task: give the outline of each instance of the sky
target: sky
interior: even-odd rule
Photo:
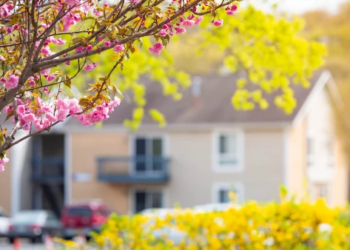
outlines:
[[[345,0],[251,0],[253,3],[264,8],[265,5],[266,7],[266,2],[273,4],[274,3],[279,3],[279,9],[289,12],[294,13],[301,13],[312,10],[319,9],[324,9],[334,13],[342,2],[347,1]]]

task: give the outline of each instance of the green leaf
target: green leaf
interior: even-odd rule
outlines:
[[[158,123],[160,127],[165,127],[166,125],[166,121],[164,115],[157,110],[155,109],[150,109],[149,112],[149,114],[154,121]]]
[[[64,85],[68,87],[69,88],[71,88],[71,80],[69,76],[67,74],[65,77]]]

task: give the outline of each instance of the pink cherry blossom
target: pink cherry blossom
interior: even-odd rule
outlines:
[[[34,114],[33,113],[29,113],[24,115],[23,114],[22,118],[26,123],[29,122],[34,122],[36,118]]]
[[[186,29],[184,28],[175,28],[175,33],[178,34],[182,34],[186,32]]]
[[[162,29],[159,33],[160,36],[166,36],[167,34],[166,30]]]
[[[50,113],[46,113],[45,117],[51,122],[52,122],[52,123],[57,121],[56,117],[52,114]]]
[[[58,109],[57,116],[57,120],[61,121],[62,123],[66,118],[67,116],[69,111],[66,109],[60,109],[59,111]]]
[[[66,41],[61,39],[61,38],[57,39],[53,39],[52,42],[53,43],[59,45],[63,45],[67,42]]]
[[[35,120],[34,125],[36,130],[38,130],[38,131],[43,129],[43,126],[40,120]]]
[[[52,109],[47,104],[43,104],[40,108],[41,113],[48,113],[52,112]]]
[[[196,18],[195,23],[196,25],[202,22],[203,18],[204,20],[203,16],[200,16]]]
[[[119,52],[123,51],[124,50],[124,46],[122,45],[116,45],[113,49],[113,51],[118,53]]]
[[[84,70],[88,72],[94,69],[94,68],[92,64],[87,65],[84,69]]]
[[[6,155],[1,159],[0,157],[0,172],[6,171],[5,170],[5,166],[4,165],[9,162],[9,160],[6,156]]]
[[[211,23],[215,24],[213,25],[219,27],[223,25],[223,20],[221,19],[217,19],[219,20],[216,20]]]
[[[161,52],[164,47],[163,47],[162,43],[158,42],[157,43],[152,46],[154,47],[150,47],[149,50],[152,54],[156,55],[160,55]]]
[[[32,79],[30,79],[28,83],[30,86],[34,86],[35,85],[35,81]]]
[[[67,0],[64,2],[68,5],[70,5],[70,6],[79,4],[81,2],[78,0]]]
[[[11,75],[8,80],[4,85],[5,88],[10,89],[16,88],[18,86],[19,78],[19,77],[15,75]]]
[[[79,53],[85,50],[86,49],[82,46],[79,47],[75,49],[76,53]]]
[[[189,19],[185,20],[183,23],[183,26],[188,27],[190,27],[194,25],[195,23],[195,21],[193,20],[187,20]]]
[[[111,42],[109,41],[105,41],[104,44],[105,47],[110,47],[111,46]]]
[[[91,71],[97,67],[97,63],[90,63],[92,64],[87,64],[89,65],[85,66],[84,70],[87,72]]]
[[[48,83],[49,82],[52,81],[56,78],[54,74],[50,74],[47,78]]]
[[[49,74],[51,70],[51,68],[47,68],[47,69],[40,71],[40,74],[44,75],[44,76]],[[40,79],[39,77],[38,80]]]
[[[70,115],[71,114],[73,114],[81,112],[82,110],[79,104],[79,101],[76,99],[71,99],[67,102],[69,103],[68,107]]]
[[[22,128],[24,129],[22,130],[30,130],[31,126],[31,123],[26,123],[28,124],[24,124]]]
[[[42,123],[43,130],[44,128],[48,128],[51,124],[51,123],[47,118],[43,118]]]
[[[56,103],[57,110],[58,109],[68,109],[69,107],[69,103],[67,99],[59,99]]]
[[[50,49],[47,47],[46,48],[42,48],[41,51],[42,54],[46,56],[49,56],[51,53]]]
[[[16,110],[16,112],[19,116],[23,116],[25,112],[25,106],[23,105],[19,105]]]
[[[10,112],[14,110],[14,108],[11,104],[10,106],[8,106],[4,108],[4,112],[8,115]]]
[[[102,12],[101,12],[96,9],[93,10],[94,15],[98,16],[102,16]]]
[[[86,48],[87,51],[91,51],[93,49],[92,45],[88,45]]]

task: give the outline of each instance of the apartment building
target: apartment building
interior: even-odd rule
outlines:
[[[211,203],[224,203],[229,201],[229,192],[234,191],[241,202],[252,200],[263,202],[278,200],[281,184],[298,198],[309,196],[311,200],[323,196],[330,205],[344,205],[348,198],[348,170],[332,124],[332,102],[341,105],[337,89],[329,72],[325,71],[317,74],[311,80],[312,86],[307,89],[297,86],[292,86],[298,103],[293,114],[287,115],[273,105],[273,96],[267,96],[271,104],[267,110],[237,111],[231,106],[231,99],[236,87],[237,75],[220,76],[216,75],[198,77],[192,89],[182,90],[183,99],[177,102],[163,96],[161,86],[151,81],[144,82],[147,87],[146,98],[147,102],[146,109],[156,108],[165,115],[168,125],[163,129],[146,116],[139,131],[132,132],[123,126],[123,121],[131,117],[134,104],[124,101],[101,128],[83,127],[72,119],[49,133],[33,138],[11,150],[11,163],[6,172],[0,175],[0,206],[11,212],[29,208],[50,209],[59,212],[64,203],[85,199],[101,199],[113,210],[121,214],[134,213],[147,208],[180,206],[187,207]],[[23,154],[27,158],[20,159]]]

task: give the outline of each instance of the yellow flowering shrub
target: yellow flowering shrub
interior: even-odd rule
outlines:
[[[132,216],[121,216],[113,215],[103,227],[101,233],[93,235],[92,244],[96,245],[97,249],[122,250],[160,249],[165,250],[214,250],[219,249],[248,250],[261,250],[265,249],[276,250],[303,250],[310,249],[325,250],[350,249],[350,225],[348,219],[344,219],[346,215],[340,216],[344,210],[337,208],[329,208],[322,199],[315,203],[287,201],[262,205],[255,202],[250,202],[242,206],[233,206],[224,211],[200,212],[189,209],[175,209],[165,216],[136,215]]]

